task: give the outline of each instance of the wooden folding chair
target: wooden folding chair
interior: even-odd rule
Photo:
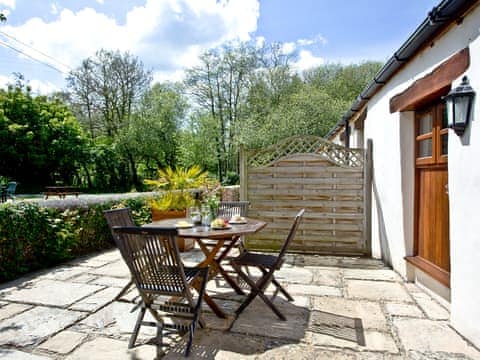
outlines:
[[[251,202],[248,201],[220,201],[217,216],[222,218],[231,219],[235,215],[239,215],[242,217],[246,217],[248,212],[248,208]],[[245,251],[244,242],[244,237],[241,237],[239,241],[233,246],[241,252]],[[225,246],[229,246],[229,241],[225,242]]]
[[[230,218],[235,215],[239,215],[244,217],[247,216],[248,209],[250,202],[248,201],[220,201],[218,211],[217,213],[219,217],[223,217]]]
[[[108,210],[103,211],[103,212],[112,234],[112,236],[116,245],[119,250],[121,245],[118,240],[118,235],[113,231],[113,227],[117,226],[120,227],[134,227],[135,225],[134,221],[132,217],[130,208],[126,207],[128,208],[123,208]],[[120,298],[133,286],[133,279],[130,279],[126,286],[120,291],[114,299],[116,301],[126,301]]]
[[[236,258],[231,261],[232,266],[242,280],[243,280],[250,286],[251,290],[245,301],[240,306],[235,312],[238,316],[254,299],[258,295],[272,310],[281,320],[287,320],[284,316],[273,303],[273,301],[279,291],[286,297],[288,301],[293,301],[293,299],[274,277],[274,272],[280,269],[284,261],[284,257],[289,245],[294,238],[304,212],[304,208],[298,212],[288,235],[278,255],[260,254],[247,251],[243,252]],[[242,270],[242,266],[247,268],[250,266],[256,267],[263,273],[259,279],[255,280]],[[270,282],[274,284],[276,288],[271,300],[264,293]]]
[[[244,295],[244,293],[241,289],[235,282],[228,274],[234,272],[231,270],[225,270],[220,263],[228,264],[233,258],[233,256],[226,256],[230,253],[231,249],[235,249],[240,253],[245,252],[244,239],[243,235],[239,239],[225,240],[223,247],[223,251],[220,251],[215,261],[219,264],[219,271],[236,292],[238,295]],[[217,216],[221,218],[230,219],[235,215],[238,215],[242,217],[246,217],[250,203],[249,201],[220,201],[218,209]],[[217,241],[206,239],[201,239],[203,240],[199,243],[200,247],[205,246],[211,248],[217,246]]]
[[[129,268],[133,279],[142,299],[141,308],[132,334],[129,343],[129,349],[134,346],[141,326],[157,326],[158,355],[164,354],[161,350],[162,342],[162,334],[164,329],[175,329],[181,332],[188,332],[189,336],[185,352],[185,356],[189,355],[197,323],[203,324],[199,321],[202,300],[205,290],[208,274],[208,268],[184,267],[181,260],[176,237],[178,233],[176,228],[142,227],[114,227],[114,231],[117,235],[122,256]],[[198,295],[195,300],[190,289],[193,281],[200,281]],[[155,319],[156,323],[143,321],[147,308]]]

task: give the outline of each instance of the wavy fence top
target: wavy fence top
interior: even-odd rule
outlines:
[[[301,154],[307,154],[314,155],[329,161],[338,166],[350,168],[361,168],[364,164],[364,149],[351,149],[328,141],[320,137],[312,136],[296,136],[282,140],[276,144],[263,149],[253,149],[247,151],[247,167],[266,167],[271,165],[281,159],[292,157]]]

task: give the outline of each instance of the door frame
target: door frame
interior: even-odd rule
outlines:
[[[415,173],[414,178],[414,219],[413,223],[414,229],[413,255],[404,258],[411,264],[420,269],[450,289],[450,273],[433,263],[419,256],[419,224],[420,190],[420,173],[422,168],[439,169],[445,169],[448,177],[448,155],[441,155],[441,135],[448,134],[448,129],[443,128],[441,122],[441,111],[443,111],[445,104],[440,99],[419,109],[415,112],[414,141],[415,141],[414,160]],[[417,159],[418,149],[418,131],[419,123],[418,119],[422,113],[429,111],[433,108],[435,113],[432,120],[432,155],[430,159]],[[450,247],[448,256],[450,257]]]

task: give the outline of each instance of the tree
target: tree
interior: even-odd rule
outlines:
[[[92,139],[102,136],[107,136],[114,143],[124,136],[131,124],[133,114],[138,108],[141,99],[149,88],[151,80],[151,73],[145,70],[142,62],[136,57],[128,53],[122,53],[115,51],[99,50],[94,57],[84,60],[80,67],[70,73],[67,79],[68,86],[71,92],[72,107],[77,114],[81,122]],[[117,148],[123,152],[123,160],[129,164],[131,176],[130,183],[137,186],[141,185],[137,171],[137,165],[134,150],[124,142]]]
[[[215,143],[212,139],[212,134],[216,133],[216,120],[211,117],[209,113],[199,113],[193,114],[179,132],[179,139],[178,143],[180,144],[178,151],[178,162],[185,167],[190,167],[194,165],[198,165],[212,173],[217,173],[218,167],[216,152],[217,148]]]
[[[0,13],[0,22],[6,22],[7,20],[6,16],[2,13]]]
[[[142,162],[146,167],[148,172],[147,176],[152,176],[152,172],[159,168],[174,165],[176,159],[178,130],[184,116],[187,107],[187,103],[183,96],[179,85],[171,84],[161,84],[157,83],[149,90],[144,95],[139,105],[138,110],[134,113],[129,125],[121,135],[118,142],[119,146],[123,146],[129,150],[138,162]]]
[[[353,64],[344,66],[340,64],[327,64],[306,72],[304,75],[306,82],[324,91],[334,98],[342,98],[351,102],[359,95],[364,88],[374,77],[380,68],[382,64],[378,62],[370,61],[366,61],[359,64]]]
[[[300,76],[289,71],[288,66],[270,67],[263,71],[257,73],[254,83],[250,90],[248,101],[249,114],[242,131],[241,141],[251,147],[267,146],[285,137],[302,134],[324,136],[328,131],[348,109],[354,100],[379,69],[382,64],[374,62],[365,63],[344,66],[340,64],[327,64],[306,72]]]
[[[32,97],[29,89],[10,86],[7,91],[0,89],[0,167],[1,175],[15,180],[21,183],[23,188],[37,190],[41,187],[60,181],[66,184],[72,184],[77,176],[79,164],[82,160],[86,144],[82,131],[76,119],[68,109],[60,100],[43,96]]]
[[[212,129],[211,135],[216,146],[217,170],[218,177],[221,181],[228,170],[237,170],[237,135],[243,116],[242,112],[248,92],[249,76],[256,68],[258,63],[257,50],[251,45],[243,43],[237,46],[228,45],[205,52],[200,58],[201,64],[187,71],[186,83],[189,87],[190,91],[200,108],[208,112],[210,117],[216,124]]]

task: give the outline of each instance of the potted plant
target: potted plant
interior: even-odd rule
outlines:
[[[192,195],[192,189],[197,189],[205,183],[207,173],[198,166],[193,166],[187,169],[183,168],[173,168],[169,167],[158,170],[158,179],[154,180],[145,180],[146,184],[151,186],[155,189],[164,191],[159,199],[153,199],[149,201],[151,208],[152,216],[152,220],[156,221],[165,219],[186,218],[186,209],[194,204],[194,198]],[[178,242],[179,250],[183,252],[193,248],[194,244],[194,239],[178,238]]]
[[[189,168],[173,168],[169,167],[158,170],[158,179],[154,180],[145,180],[145,183],[158,190],[163,190],[162,196],[158,199],[152,199],[150,203],[152,211],[152,220],[160,220],[170,218],[182,218],[186,216],[186,209],[194,204],[194,199],[192,195],[192,189],[197,189],[205,183],[208,174],[196,165]]]

